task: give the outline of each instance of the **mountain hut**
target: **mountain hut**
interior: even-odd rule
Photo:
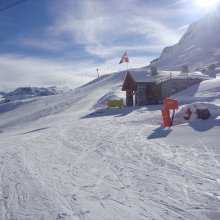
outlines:
[[[157,104],[161,103],[163,99],[162,100],[161,84],[157,84],[156,77],[151,74],[150,72],[146,71],[128,71],[125,78],[122,88],[122,91],[126,91],[126,105],[129,106],[137,105],[140,106],[151,104]]]
[[[122,91],[126,91],[126,106],[135,106],[133,105],[142,106],[152,104],[158,104],[162,103],[164,98],[176,93],[192,85],[199,83],[204,80],[202,78],[192,77],[188,77],[188,74],[185,78],[180,74],[181,77],[175,76],[167,71],[160,71],[155,73],[155,68],[154,72],[145,70],[141,71],[132,70],[127,72],[125,79],[122,86]]]

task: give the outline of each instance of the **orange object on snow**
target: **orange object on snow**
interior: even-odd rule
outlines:
[[[176,99],[166,98],[164,100],[164,109],[178,109],[178,101]]]
[[[163,109],[162,111],[161,109],[163,120],[163,126],[166,127],[170,127],[172,124],[170,117],[170,114],[169,109]]]
[[[164,127],[169,127],[173,125],[173,121],[174,117],[175,109],[178,109],[178,101],[176,99],[166,98],[164,100],[164,109],[160,111],[162,111],[163,123]],[[170,117],[170,111],[168,111],[172,109],[173,110],[172,119]]]

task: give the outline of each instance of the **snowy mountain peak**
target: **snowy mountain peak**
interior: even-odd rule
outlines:
[[[151,65],[159,67],[163,69],[170,70],[180,70],[182,65],[188,65],[191,71],[198,70],[207,69],[209,65],[214,63],[218,69],[220,66],[220,43],[219,39],[220,27],[220,10],[217,10],[212,13],[208,15],[200,20],[191,24],[188,28],[186,32],[181,38],[177,44],[164,48],[159,58],[151,61]]]
[[[0,101],[1,103],[13,101],[26,99],[39,96],[46,96],[58,94],[69,91],[70,89],[66,87],[61,88],[55,87],[57,86],[53,86],[51,87],[46,88],[42,87],[20,87],[11,92],[7,93],[3,93],[2,92]]]

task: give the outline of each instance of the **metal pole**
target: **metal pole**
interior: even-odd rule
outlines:
[[[99,69],[98,68],[96,69],[98,78],[99,78]]]
[[[173,111],[171,121],[171,126],[173,126],[173,122],[175,113],[175,109],[173,109]]]

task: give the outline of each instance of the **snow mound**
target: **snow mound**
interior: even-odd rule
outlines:
[[[123,99],[125,103],[125,95],[123,91],[121,90],[121,86],[118,86],[113,88],[104,95],[97,101],[93,107],[93,109],[95,109],[106,108],[108,100],[118,100]]]
[[[207,109],[210,114],[210,118],[208,115],[208,118],[216,119],[219,115],[220,117],[220,106],[215,104],[213,104],[206,102],[196,102],[194,103],[188,104],[183,106],[175,115],[174,121],[173,124],[175,125],[182,124],[187,122],[191,122],[197,120],[199,120],[198,114],[198,110],[203,110]]]
[[[212,102],[220,99],[220,90],[219,92],[220,84],[220,78],[218,75],[217,78],[206,80],[198,84],[192,86],[173,95],[171,96],[174,98],[178,100],[182,105],[196,102]]]

